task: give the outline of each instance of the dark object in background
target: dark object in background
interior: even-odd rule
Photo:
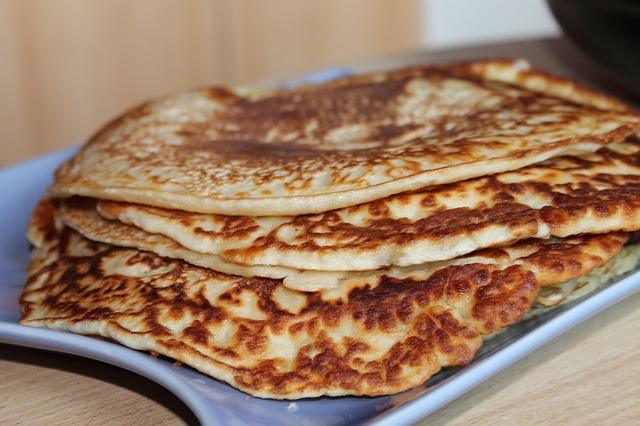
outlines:
[[[548,0],[549,5],[556,19],[568,37],[593,58],[606,67],[618,84],[633,92],[634,97],[640,98],[640,1],[636,0]]]

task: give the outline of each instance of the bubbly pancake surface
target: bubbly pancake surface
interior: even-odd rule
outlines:
[[[247,277],[262,277],[278,279],[283,278],[285,286],[304,291],[312,291],[336,287],[341,280],[349,276],[349,272],[339,271],[305,271],[287,267],[269,266],[249,266],[227,262],[214,254],[205,254],[187,249],[173,240],[161,234],[147,232],[139,228],[113,220],[107,220],[97,213],[95,200],[79,198],[73,198],[60,201],[59,217],[64,223],[87,238],[99,242],[125,247],[130,247],[153,252],[161,256],[184,260],[192,264],[220,272]]]
[[[611,259],[627,238],[622,234],[592,237],[601,240],[607,256],[588,266],[583,266],[578,239],[567,242],[530,242],[516,250],[523,256],[539,259],[537,269],[502,261],[503,251],[487,251],[484,257],[495,256],[496,263],[451,264],[425,273],[416,272],[412,278],[370,277],[330,291],[307,293],[289,290],[276,280],[231,276],[134,249],[117,247],[90,241],[61,223],[51,200],[44,200],[35,211],[29,235],[36,248],[21,302],[24,324],[104,336],[136,349],[153,351],[170,356],[253,395],[272,398],[297,398],[324,395],[379,395],[398,392],[419,385],[443,367],[469,363],[482,343],[482,335],[493,333],[517,321],[529,310],[538,293],[537,277],[555,277],[555,283],[572,277],[556,273],[561,270],[585,273]],[[549,249],[551,262],[542,261]]]
[[[98,242],[153,252],[161,256],[184,260],[192,264],[229,274],[251,277],[283,278],[283,285],[291,289],[309,292],[348,287],[355,282],[382,276],[400,279],[422,276],[445,266],[480,263],[523,266],[527,269],[535,271],[539,285],[544,286],[581,275],[599,265],[618,251],[626,239],[625,234],[605,234],[562,239],[562,243],[555,241],[525,240],[502,248],[481,250],[456,259],[402,267],[392,267],[368,271],[318,271],[266,266],[246,266],[227,262],[215,255],[208,255],[191,251],[162,235],[149,233],[133,226],[102,218],[95,210],[95,200],[74,198],[60,201],[59,216],[62,222],[88,239]]]
[[[506,244],[528,238],[564,237],[584,233],[603,233],[620,230],[631,231],[640,229],[640,143],[634,138],[628,142],[611,144],[595,153],[569,157],[559,157],[515,171],[425,189],[320,214],[289,217],[261,217],[210,215],[185,212],[122,202],[98,201],[98,211],[106,218],[132,225],[151,233],[160,233],[195,252],[213,254],[228,262],[247,266],[268,265],[305,270],[343,271],[370,270],[392,266],[405,266],[454,258],[482,248]]]
[[[587,275],[582,275],[562,284],[549,286],[542,288],[538,295],[534,308],[530,311],[528,315],[534,315],[547,308],[553,307],[570,302],[588,295],[616,279],[636,269],[640,263],[640,245],[636,242],[624,246],[620,253],[615,256],[605,264],[595,269]]]
[[[141,105],[106,126],[74,157],[58,170],[52,190],[56,196],[82,195],[196,212],[254,216],[315,213],[358,204],[414,189],[515,169],[562,154],[594,151],[606,143],[619,141],[639,127],[639,119],[617,101],[568,81],[524,69],[521,62],[487,61],[464,64],[415,68],[388,73],[360,76],[294,90],[257,93],[218,88],[169,97]]]

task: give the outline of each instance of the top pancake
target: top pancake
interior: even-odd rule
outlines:
[[[365,75],[292,90],[261,93],[237,89],[214,88],[177,95],[147,103],[124,114],[97,133],[81,151],[58,170],[52,192],[56,196],[80,195],[204,213],[254,216],[317,213],[378,199],[402,192],[520,168],[559,155],[591,152],[610,142],[619,141],[639,127],[639,120],[621,102],[567,81],[528,69],[524,62],[486,61],[443,66],[419,67],[380,74]]]

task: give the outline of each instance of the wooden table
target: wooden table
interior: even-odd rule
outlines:
[[[631,297],[591,319],[530,355],[443,409],[425,419],[424,424],[558,424],[639,424],[640,418],[640,294]],[[122,424],[195,424],[197,420],[185,405],[167,391],[150,381],[121,369],[97,362],[30,349],[0,345],[0,424]],[[525,56],[540,67],[568,75],[582,75],[600,83],[602,75],[561,39],[507,44],[433,54],[417,53],[365,64],[358,68],[386,67],[393,63],[401,63],[486,56]]]

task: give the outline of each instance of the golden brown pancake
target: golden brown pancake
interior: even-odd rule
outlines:
[[[540,291],[536,300],[536,304],[529,315],[538,313],[542,310],[568,303],[588,295],[612,282],[616,278],[618,278],[632,271],[637,268],[640,262],[640,244],[636,242],[627,244],[620,252],[605,264],[595,269],[589,274],[576,277],[569,281],[562,284],[543,287]]]
[[[288,289],[277,280],[234,277],[134,249],[116,247],[87,240],[61,223],[51,200],[45,200],[37,207],[30,230],[30,238],[37,247],[21,302],[23,324],[107,337],[135,349],[153,351],[176,359],[244,391],[260,397],[289,399],[325,395],[381,395],[399,392],[421,384],[443,367],[468,364],[482,343],[482,335],[494,333],[514,323],[529,310],[538,292],[537,276],[569,277],[558,272],[588,273],[590,269],[583,267],[576,237],[573,244],[538,242],[520,250],[524,256],[540,259],[537,270],[514,264],[471,263],[445,266],[418,278],[372,277],[338,289],[308,294]],[[612,233],[605,246],[619,248],[627,236]],[[493,251],[500,260],[500,250]]]
[[[414,265],[407,267],[392,267],[369,271],[323,271],[301,270],[283,267],[247,266],[229,263],[214,255],[208,255],[188,250],[170,239],[159,234],[148,233],[136,227],[102,218],[95,210],[95,200],[74,198],[60,201],[59,217],[62,222],[88,239],[103,243],[135,248],[145,251],[151,251],[161,256],[184,260],[194,265],[212,269],[223,273],[248,277],[284,278],[283,285],[293,290],[308,291],[326,290],[351,285],[376,276],[385,276],[397,279],[414,278],[426,275],[445,266],[473,263],[481,263],[524,266],[528,270],[536,271],[537,279],[540,286],[566,281],[595,267],[619,251],[626,240],[626,234],[608,234],[549,241],[543,243],[538,240],[526,240],[498,249],[485,249],[451,260]],[[569,264],[561,256],[569,254]],[[545,245],[545,251],[539,250],[541,244]]]
[[[372,270],[393,266],[405,266],[455,258],[481,248],[503,245],[528,238],[564,237],[584,233],[603,233],[620,230],[633,231],[640,229],[640,143],[635,139],[623,143],[611,144],[596,153],[556,158],[515,171],[438,186],[315,215],[268,217],[230,216],[198,214],[135,204],[100,200],[97,209],[106,218],[133,225],[150,233],[162,234],[194,252],[209,254],[229,263],[250,266],[273,266],[305,270],[339,271]],[[116,238],[109,243],[119,244]]]
[[[79,195],[203,213],[255,216],[316,213],[354,205],[421,188],[517,169],[555,156],[593,152],[608,143],[620,141],[640,127],[640,119],[617,100],[548,74],[529,70],[524,61],[482,61],[470,63],[423,67],[341,79],[330,83],[287,90],[257,92],[221,87],[186,93],[148,102],[122,115],[98,132],[78,153],[58,170],[52,190],[55,196]]]

